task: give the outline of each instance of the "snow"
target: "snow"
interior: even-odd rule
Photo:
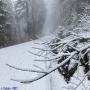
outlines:
[[[26,68],[31,68],[33,65],[33,60],[37,58],[39,58],[27,52],[30,50],[31,52],[31,47],[33,46],[34,47],[38,45],[34,44],[36,41],[33,41],[29,42],[18,45],[13,46],[6,48],[0,50],[0,87],[16,87],[14,86],[18,87],[18,90],[46,90],[47,81],[46,78],[44,78],[36,82],[29,84],[27,84],[23,85],[25,84],[20,84],[20,83],[9,80],[12,78],[25,79],[27,79],[33,77],[32,75],[34,75],[34,74],[26,72],[19,71],[12,69],[11,68],[6,66],[5,64],[8,64],[6,63],[16,66],[23,68],[21,67]],[[37,51],[34,51],[32,48],[32,52],[33,51],[35,52]]]
[[[60,75],[57,70],[52,73],[49,75],[35,82],[28,84],[21,84],[21,83],[10,80],[11,78],[16,79],[23,79],[21,80],[25,79],[26,80],[31,79],[36,76],[40,74],[38,74],[29,72],[24,72],[13,69],[5,65],[8,64],[19,67],[20,68],[25,68],[25,69],[29,68],[27,69],[36,68],[32,66],[35,65],[37,65],[44,68],[45,70],[45,66],[42,62],[40,63],[36,63],[32,60],[41,59],[43,58],[41,57],[39,57],[29,53],[28,51],[30,51],[35,53],[39,52],[37,50],[32,48],[33,47],[37,47],[39,48],[44,47],[43,45],[39,44],[34,44],[37,43],[42,43],[43,41],[46,42],[51,39],[53,38],[51,37],[55,38],[53,37],[55,36],[48,36],[38,40],[32,41],[25,43],[9,47],[5,48],[0,50],[0,88],[3,87],[17,87],[18,89],[19,90],[68,90],[67,87],[70,86],[70,85],[75,87],[75,85],[71,84],[67,84],[64,80],[63,76]],[[86,86],[86,90],[90,90],[90,84],[86,77],[85,79],[84,84],[84,85],[82,84],[76,89],[79,90],[85,90],[85,89]],[[83,69],[84,68],[80,67],[79,68],[75,74],[73,75],[76,77],[78,76],[80,80],[82,80],[84,75],[83,73]],[[78,84],[81,82],[75,78],[72,77],[71,82]],[[85,85],[85,87],[83,86]]]

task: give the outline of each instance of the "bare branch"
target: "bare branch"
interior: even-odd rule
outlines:
[[[80,52],[78,49],[68,44],[66,45],[69,46],[78,52]]]
[[[52,44],[50,45],[54,45],[54,44],[58,46],[52,49],[54,50],[59,48],[60,46],[59,45],[63,44],[65,44],[65,46],[69,44],[70,42],[82,39],[88,39],[86,40],[90,39],[90,37],[76,37],[72,39],[71,38],[68,42],[67,39],[65,42],[65,38],[63,41],[63,38],[60,42]]]
[[[37,49],[43,51],[51,51],[48,49],[49,50],[45,49],[47,50],[41,48],[33,47],[31,48]]]
[[[61,45],[60,43],[59,45],[52,49],[44,49],[33,47],[32,48],[44,51],[51,51],[57,49],[62,46],[63,46],[63,44]]]
[[[90,39],[90,38],[85,37],[87,38],[83,37],[77,37],[75,38],[68,41],[68,42],[63,40],[57,43],[51,44],[49,45],[59,45],[52,49],[45,49],[47,50],[44,49],[33,47],[32,48],[44,51],[51,51],[57,49],[64,44],[67,44],[64,46],[69,45],[69,43],[76,40],[83,39],[83,38],[86,39]],[[76,50],[78,49],[73,48]]]
[[[33,44],[42,45],[46,45],[47,47],[48,43],[35,43]]]
[[[7,64],[6,65],[14,69],[22,71],[31,72],[43,73],[47,73],[46,72],[39,70],[32,70],[28,69],[18,68],[18,67]]]
[[[70,56],[72,54],[70,53],[59,53],[59,54],[47,60],[48,59],[44,60],[33,60],[35,61],[44,62],[53,61],[57,61],[61,58],[59,57],[66,56]]]
[[[82,51],[87,49],[90,48],[90,44],[88,44],[88,45],[84,47],[79,50],[79,51],[83,52]]]
[[[86,49],[88,50],[83,54],[83,56],[89,52],[90,52],[90,49]]]
[[[75,38],[68,41],[65,41],[65,38],[63,41],[63,38],[60,42],[52,44],[49,45],[54,45],[65,44],[69,42],[70,42],[80,39],[80,37],[75,37]]]
[[[49,59],[49,57],[44,56],[37,54],[34,53],[30,51],[28,51],[29,53],[39,57],[41,57]]]
[[[11,80],[17,81],[21,83],[26,83],[24,84],[28,83],[26,84],[31,83],[40,79],[46,76],[56,70],[60,67],[65,63],[71,59],[77,52],[74,52],[70,55],[72,56],[70,56],[62,62],[61,63],[56,65],[55,67],[48,70],[47,73],[44,73],[41,75],[31,79],[32,80],[17,80],[13,79]]]

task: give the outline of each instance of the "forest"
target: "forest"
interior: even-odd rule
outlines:
[[[61,26],[68,30],[72,30],[76,27],[79,27],[79,25],[84,24],[83,28],[86,24],[87,24],[87,27],[84,28],[87,28],[88,30],[89,26],[88,23],[87,23],[85,23],[88,18],[89,21],[90,11],[90,5],[89,7],[90,1],[88,0],[55,0],[57,1],[52,0],[46,1],[48,0],[38,0],[40,1],[34,0],[1,0],[0,3],[0,25],[1,29],[0,32],[0,47],[4,47],[12,45],[17,44],[28,41],[33,40],[34,40],[43,36],[43,35],[54,34],[57,32],[58,32],[57,29],[60,25]],[[82,21],[84,22],[81,22]]]
[[[45,21],[45,16],[46,12],[44,2],[41,0],[39,2],[36,0],[16,0],[18,1],[14,0],[0,0],[0,21],[1,19],[0,24],[1,28],[0,33],[0,47],[4,47],[16,44],[23,42],[24,42],[34,39],[32,40],[37,39],[37,37],[40,33],[43,27],[43,25]]]
[[[50,86],[50,90],[60,90],[55,88],[52,83],[52,86],[51,83],[52,82],[56,83],[54,81],[56,77],[53,77],[53,75],[57,75],[56,70],[60,76],[61,77],[62,77],[68,87],[63,87],[65,88],[61,90],[69,90],[67,89],[74,90],[79,90],[78,88],[81,84],[83,89],[79,89],[82,90],[90,90],[90,85],[82,82],[86,81],[90,83],[90,32],[90,0],[0,0],[0,48],[1,48],[22,43],[27,42],[31,42],[37,40],[36,46],[31,47],[32,49],[27,51],[29,52],[27,53],[32,54],[39,57],[39,59],[37,58],[33,61],[40,63],[44,63],[40,65],[42,66],[35,65],[33,66],[37,69],[28,69],[20,68],[15,65],[15,66],[8,63],[5,65],[10,68],[21,71],[36,73],[37,75],[36,77],[29,79],[12,79],[10,80],[15,81],[24,84],[30,84],[36,82],[45,77],[49,75],[51,76]],[[77,71],[81,73],[82,72],[78,69],[82,69],[82,71],[84,75],[81,80],[80,78],[79,80],[79,75],[76,75]],[[76,79],[80,82],[78,84],[73,80],[72,79],[72,78]],[[41,41],[45,39],[46,41],[39,43],[39,41]],[[44,68],[45,68],[43,64],[47,65],[45,70]],[[33,48],[35,52],[32,52],[32,50]],[[42,60],[41,56],[42,57],[44,58]],[[31,59],[32,57],[28,58]],[[37,46],[40,45],[39,47]],[[43,46],[44,48],[41,47]]]

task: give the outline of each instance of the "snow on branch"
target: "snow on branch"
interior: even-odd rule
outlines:
[[[43,69],[43,68],[36,65],[33,66],[35,67],[40,70],[33,70],[29,69],[19,68],[15,66],[9,65],[11,64],[5,64],[8,66],[12,68],[17,70],[29,72],[33,72],[40,73],[39,75],[30,79],[30,81],[27,77],[27,81],[25,78],[25,80],[11,79],[11,80],[19,82],[25,84],[31,83],[41,79],[53,72],[58,69],[58,71],[61,66],[61,69],[63,65],[64,65],[71,60],[72,61],[75,57],[75,61],[76,59],[78,60],[79,58],[78,57],[80,57],[80,60],[81,58],[80,56],[83,56],[81,55],[85,56],[85,54],[89,52],[90,50],[90,44],[89,44],[84,47],[81,46],[81,48],[76,45],[75,47],[75,44],[79,44],[76,42],[80,41],[78,42],[81,43],[84,41],[87,42],[87,40],[90,40],[90,37],[80,37],[82,36],[78,37],[80,36],[75,37],[75,36],[72,38],[73,37],[69,38],[68,37],[63,39],[58,42],[52,43],[54,42],[49,43],[48,46],[52,46],[55,45],[55,47],[50,47],[50,49],[45,49],[34,47],[31,48],[37,49],[44,52],[50,51],[48,52],[55,52],[52,50],[57,50],[58,52],[58,53],[51,57],[51,58],[48,56],[42,55],[41,53],[41,55],[37,53],[34,53],[30,51],[28,51],[29,53],[39,57],[42,57],[46,59],[40,60],[35,60],[33,61],[42,62],[47,62],[54,61],[58,62],[56,65],[56,66],[49,68],[47,71]],[[78,63],[75,63],[74,68],[76,68],[75,70],[77,69],[78,65]],[[59,47],[59,51],[58,50]],[[71,69],[73,69],[72,67]],[[72,74],[73,76],[73,73]]]
[[[20,80],[12,79],[10,80],[16,81],[22,83],[26,83],[24,84],[28,83],[26,84],[31,83],[40,79],[46,76],[56,70],[60,67],[67,62],[76,54],[77,54],[77,52],[73,52],[70,56],[59,64],[58,64],[53,68],[49,69],[47,72],[40,75],[36,77],[31,79],[32,80]]]
[[[65,38],[60,41],[56,43],[50,44],[48,45],[54,46],[52,45],[57,45],[69,43],[73,41],[82,39],[89,40],[90,38],[90,37],[85,37],[81,36],[83,37],[79,36],[81,37],[77,36],[79,37],[72,37],[71,39],[69,38]],[[73,39],[72,40],[72,38],[73,38]]]
[[[80,50],[81,52],[89,48],[90,48],[90,44],[89,44],[86,46],[81,48]]]
[[[31,54],[36,55],[36,56],[45,58],[49,59],[50,58],[42,55],[40,55],[36,53],[34,53],[30,51],[27,51]]]
[[[78,52],[80,52],[78,49],[68,44],[66,45],[69,46]]]
[[[57,54],[56,56],[54,56],[51,58],[44,60],[33,60],[36,61],[44,62],[53,61],[58,61],[58,59],[59,59],[63,56],[70,56],[72,54],[70,53],[61,53]]]

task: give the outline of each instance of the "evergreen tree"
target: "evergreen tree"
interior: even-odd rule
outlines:
[[[5,3],[1,0],[0,1],[0,47],[4,47],[7,46],[8,42],[8,31],[7,31],[10,26],[9,25],[7,21],[7,17],[8,13],[5,9],[4,6],[5,8]]]

